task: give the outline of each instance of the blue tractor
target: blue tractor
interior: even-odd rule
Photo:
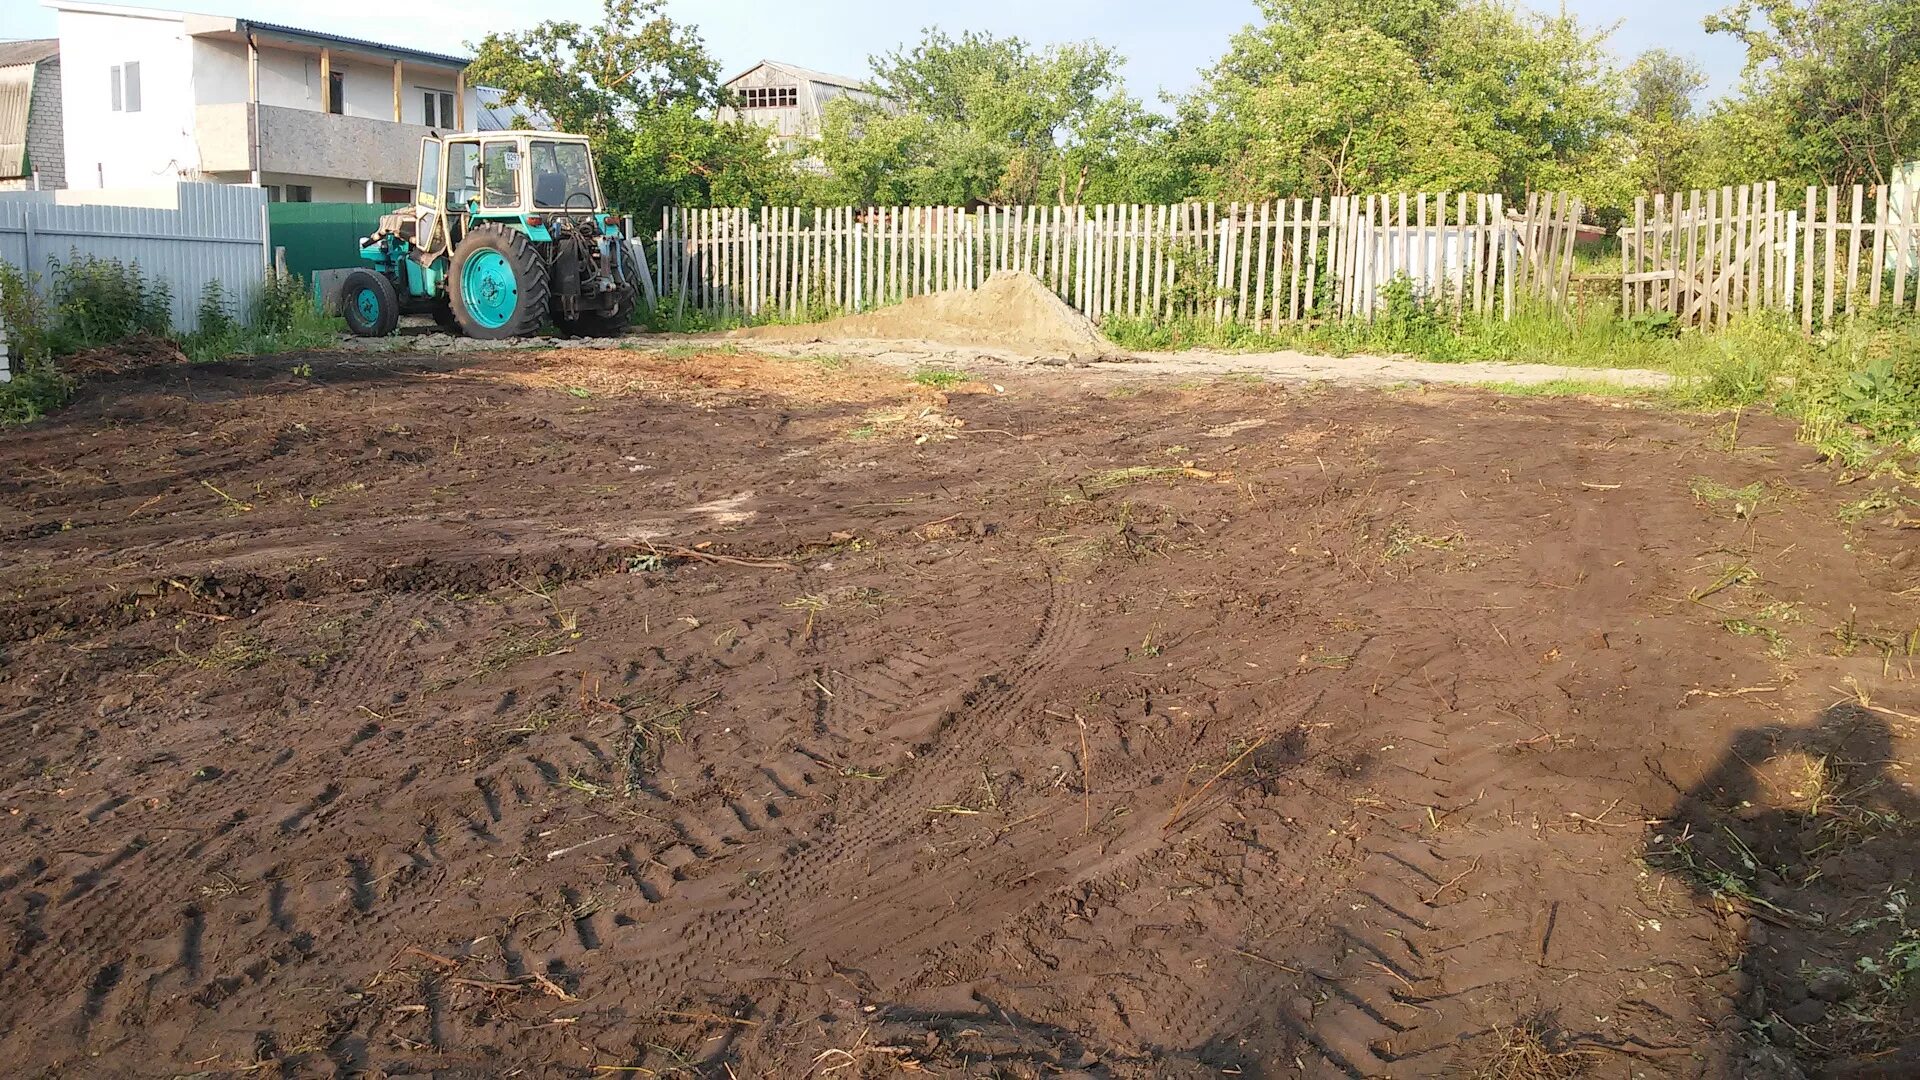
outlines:
[[[547,322],[569,334],[616,335],[630,322],[637,298],[637,268],[614,220],[607,214],[598,188],[591,149],[583,136],[541,131],[503,131],[423,138],[415,205],[382,218],[379,228],[361,242],[360,256],[371,265],[351,272],[342,284],[341,311],[353,333],[363,337],[392,334],[401,313],[431,313],[442,326],[485,340],[537,334]]]

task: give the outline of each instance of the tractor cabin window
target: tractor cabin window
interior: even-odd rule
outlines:
[[[440,160],[442,143],[435,139],[426,139],[422,141],[418,175],[418,200],[421,204],[432,207],[439,207]]]
[[[534,203],[537,208],[590,210],[595,206],[594,188],[587,145],[581,143],[542,141],[529,143],[532,158]]]
[[[484,184],[482,206],[492,208],[509,208],[517,206],[520,200],[519,188],[520,154],[515,143],[507,141],[487,142],[484,147],[482,177]]]
[[[750,109],[796,107],[798,102],[797,87],[762,87],[739,90],[743,107]]]
[[[450,143],[447,171],[447,201],[450,208],[463,209],[480,196],[480,152],[477,142]]]

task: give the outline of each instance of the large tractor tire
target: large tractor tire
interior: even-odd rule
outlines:
[[[547,267],[529,240],[521,233],[496,224],[482,224],[469,231],[455,250],[448,284],[453,314],[465,336],[494,340],[534,334],[548,315]]]
[[[353,334],[363,337],[382,337],[391,334],[397,326],[399,304],[396,291],[388,277],[370,270],[359,269],[351,272],[344,280],[340,297],[340,311]]]

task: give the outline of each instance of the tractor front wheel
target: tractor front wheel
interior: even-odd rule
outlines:
[[[360,269],[351,272],[344,280],[341,295],[341,313],[353,334],[363,337],[382,337],[391,334],[397,325],[399,304],[396,291],[391,281],[383,275],[370,270]]]
[[[480,339],[502,339],[535,333],[548,313],[547,267],[524,234],[499,225],[482,223],[469,231],[455,250],[448,284],[453,315],[467,336]]]

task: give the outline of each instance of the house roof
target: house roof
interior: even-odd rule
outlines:
[[[57,38],[44,38],[7,41],[0,41],[0,67],[22,64],[33,64],[59,57],[59,42]]]
[[[245,35],[250,32],[321,46],[334,46],[387,58],[464,68],[472,58],[387,44],[370,40],[246,18],[208,15],[189,11],[159,9],[91,2],[87,0],[43,0],[44,5],[54,10],[184,22],[189,36]]]
[[[729,86],[762,67],[773,67],[799,79],[816,83],[870,91],[869,80],[861,79],[824,72],[774,60],[764,59],[726,80],[724,85]]]
[[[463,68],[471,63],[472,58],[395,46],[353,37],[307,30],[301,28],[249,19],[235,19],[241,32],[249,30],[277,37],[324,45],[336,45],[385,57]]]
[[[500,131],[515,130],[524,119],[528,127],[535,129],[553,127],[553,121],[542,112],[524,103],[510,105],[505,103],[506,91],[491,87],[475,87],[478,108],[473,129],[479,131]]]

